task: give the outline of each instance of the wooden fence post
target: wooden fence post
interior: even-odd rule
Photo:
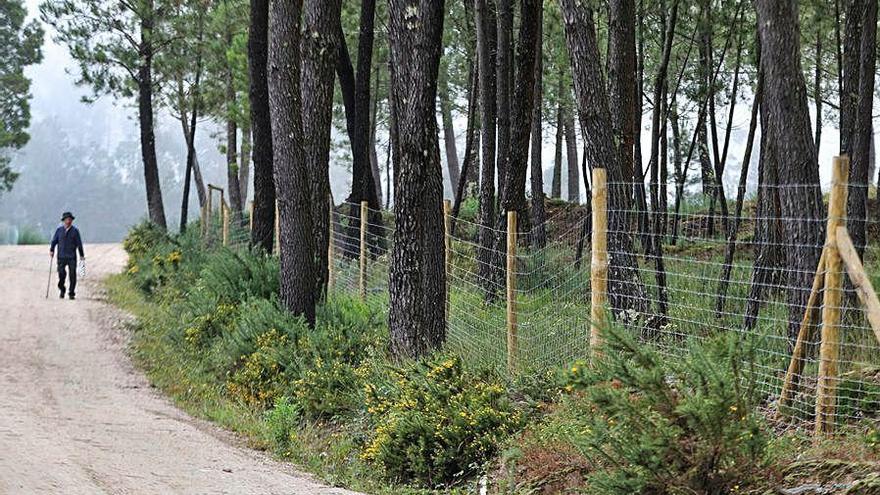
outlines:
[[[607,190],[606,169],[595,167],[592,172],[592,206],[591,267],[590,279],[591,283],[591,311],[590,354],[594,357],[598,355],[598,348],[602,342],[601,334],[606,324],[607,291],[608,281],[607,224]]]
[[[850,279],[856,290],[857,295],[865,307],[866,317],[879,343],[880,343],[880,300],[861,261],[845,226],[838,226],[837,233],[838,249],[845,265]]]
[[[839,328],[843,295],[842,284],[842,261],[837,245],[837,227],[846,224],[847,185],[849,168],[849,160],[847,156],[834,157],[832,187],[829,200],[825,249],[826,264],[825,287],[823,298],[820,356],[815,413],[815,434],[829,433],[834,429],[839,353]]]
[[[361,201],[360,220],[360,252],[359,256],[360,260],[359,271],[359,292],[361,301],[365,301],[366,295],[366,272],[367,252],[366,245],[368,221],[368,201]]]
[[[446,304],[446,316],[448,322],[450,303],[449,277],[452,269],[451,262],[452,251],[451,240],[451,232],[450,228],[451,224],[451,201],[447,199],[444,199],[443,204],[444,223],[445,243],[445,269],[447,281],[446,284],[446,294],[445,298]]]
[[[334,261],[335,255],[334,214],[334,207],[332,197],[329,201],[329,223],[328,230],[329,234],[328,245],[328,279],[327,290],[328,294],[334,289],[335,283],[335,265]]]
[[[221,202],[222,228],[222,241],[224,246],[229,246],[229,233],[230,221],[229,208],[224,201],[222,204]]]
[[[209,185],[208,189],[208,193],[206,210],[205,219],[205,237],[210,237],[211,231],[211,219],[213,207],[213,190]]]
[[[516,254],[517,232],[517,215],[516,211],[507,211],[507,228],[506,287],[507,309],[507,362],[508,372],[512,374],[517,370],[518,347],[516,293]]]

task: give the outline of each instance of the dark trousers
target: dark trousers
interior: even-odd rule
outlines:
[[[68,275],[69,270],[69,290],[68,294],[75,297],[75,293],[77,281],[77,262],[76,258],[66,258],[64,259],[58,259],[58,263],[57,265],[59,281],[58,282],[58,287],[62,295],[65,293],[65,281]]]

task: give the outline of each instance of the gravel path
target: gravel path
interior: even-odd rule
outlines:
[[[325,487],[284,464],[273,461],[263,454],[237,446],[235,437],[205,422],[187,416],[150,387],[142,373],[133,368],[126,353],[127,334],[121,323],[123,315],[103,302],[98,279],[123,268],[125,255],[119,245],[86,245],[89,273],[78,289],[78,301],[59,300],[54,283],[48,300],[44,298],[49,262],[46,246],[20,247],[0,247],[0,494],[62,493],[67,494],[353,494],[341,489]]]

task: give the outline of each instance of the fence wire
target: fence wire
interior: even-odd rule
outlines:
[[[612,294],[611,315],[642,342],[673,358],[684,355],[693,343],[734,331],[755,352],[749,363],[769,411],[782,411],[788,424],[807,428],[814,419],[819,371],[824,289],[819,291],[811,325],[807,327],[802,365],[791,381],[797,385],[786,404],[778,402],[825,239],[825,205],[821,205],[820,219],[785,218],[770,197],[817,189],[813,186],[787,186],[780,188],[762,187],[757,198],[747,200],[738,214],[731,198],[725,208],[710,196],[688,198],[677,205],[671,198],[666,211],[655,211],[631,196],[624,207],[608,206],[608,254],[610,261],[609,292],[624,287],[625,291]],[[520,216],[515,263],[518,372],[529,374],[589,357],[591,278],[590,207],[548,200],[548,216],[540,227]],[[459,354],[465,361],[502,370],[507,368],[507,309],[505,273],[505,230],[498,230],[495,219],[486,226],[473,219],[455,218],[449,236],[447,350]],[[330,259],[332,292],[363,296],[366,305],[387,315],[389,262],[395,218],[387,211],[367,210],[364,238],[364,278],[361,282],[361,205],[345,203],[332,208]],[[832,420],[837,424],[855,424],[880,418],[880,346],[850,283],[846,282],[841,310],[838,375],[831,380],[837,401]],[[250,237],[247,215],[225,221],[216,202],[203,231],[208,241],[246,247]],[[865,227],[868,241],[864,253],[864,266],[874,284],[880,282],[880,222],[866,214],[880,209],[873,198],[867,211],[848,218],[849,229]],[[628,259],[625,281],[614,279],[615,267]],[[636,184],[608,184],[608,190],[637,191]],[[480,231],[496,240],[481,248]],[[546,241],[540,244],[534,235],[544,230]],[[837,274],[849,281],[842,266]],[[832,273],[826,268],[821,274],[827,278]]]

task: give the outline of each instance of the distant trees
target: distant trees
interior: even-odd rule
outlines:
[[[0,193],[10,190],[18,175],[10,167],[9,151],[22,148],[29,140],[27,129],[30,123],[30,81],[24,74],[25,67],[41,62],[42,56],[43,31],[37,21],[25,23],[26,11],[22,0],[0,0]]]
[[[156,154],[154,123],[154,59],[173,42],[168,35],[167,17],[174,11],[175,3],[164,0],[136,0],[128,2],[119,2],[107,0],[45,0],[40,7],[43,21],[55,28],[55,40],[67,46],[71,56],[78,64],[77,84],[90,86],[95,97],[108,94],[118,98],[135,97],[138,104],[138,116],[142,157],[149,219],[162,228],[167,227]]]

